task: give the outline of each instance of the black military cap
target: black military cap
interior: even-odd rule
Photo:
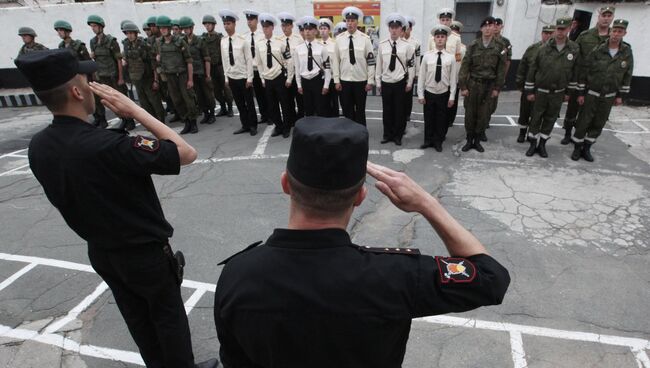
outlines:
[[[488,16],[482,21],[480,27],[482,27],[489,24],[494,24],[496,23],[496,19],[494,17],[490,16]]]
[[[66,83],[78,74],[93,74],[97,69],[96,61],[78,61],[71,52],[65,49],[56,49],[54,50],[46,50],[24,54],[15,59],[14,62],[17,67],[28,80],[34,91],[43,91],[52,89]]]
[[[503,20],[500,18],[495,18],[495,24],[500,25],[504,24],[503,23]]]
[[[305,117],[299,120],[296,124],[294,129],[287,166],[287,171],[299,182],[310,187],[325,190],[339,190],[349,188],[357,184],[365,177],[369,146],[368,139],[369,135],[366,127],[346,118]]]

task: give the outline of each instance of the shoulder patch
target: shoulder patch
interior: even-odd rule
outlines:
[[[138,135],[135,139],[133,143],[134,148],[149,152],[156,152],[160,147],[160,143],[157,139],[145,137]]]
[[[244,249],[240,251],[225,259],[216,265],[224,265],[228,263],[231,259],[256,247],[263,243],[263,241],[258,241],[248,246]]]
[[[415,248],[398,248],[400,247],[393,248],[383,247],[385,248],[380,247],[360,246],[354,246],[359,250],[363,252],[383,254],[392,254],[415,255],[420,255],[419,249]]]
[[[476,275],[476,269],[472,262],[464,258],[442,257],[435,257],[439,271],[441,283],[445,284],[452,283],[469,283],[473,281]]]

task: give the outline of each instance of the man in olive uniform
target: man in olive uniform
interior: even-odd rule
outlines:
[[[534,102],[527,99],[528,94],[524,89],[524,85],[531,65],[536,57],[536,53],[552,36],[555,29],[555,25],[547,25],[543,27],[541,35],[541,41],[534,43],[527,48],[521,60],[517,69],[516,80],[516,88],[521,91],[520,108],[518,123],[520,127],[520,131],[516,142],[522,143],[525,141]]]
[[[211,15],[205,15],[201,21],[206,30],[201,36],[206,44],[210,54],[211,64],[210,70],[213,87],[213,93],[216,99],[220,104],[220,112],[215,116],[226,116],[230,117],[234,116],[233,107],[233,97],[232,92],[225,82],[224,70],[222,62],[221,51],[221,42],[223,38],[223,34],[214,30],[217,22],[215,17]]]
[[[168,89],[166,76],[162,72],[161,68],[157,59],[158,44],[162,39],[159,28],[157,26],[157,16],[152,16],[147,19],[147,24],[150,26],[151,34],[147,40],[150,44],[155,57],[155,72],[158,76],[159,84],[159,89],[162,97],[166,104],[166,113],[172,113],[173,115],[169,123],[179,121],[181,116],[177,113],[170,95]]]
[[[505,79],[505,68],[506,56],[503,52],[503,44],[499,41],[495,40],[493,36],[495,21],[494,17],[488,16],[481,22],[481,38],[476,39],[468,46],[466,55],[463,59],[459,76],[459,86],[464,97],[465,115],[465,126],[467,137],[467,142],[461,149],[464,153],[473,148],[480,152],[485,151],[480,142],[480,138],[485,132],[490,116],[491,100],[498,96]]]
[[[628,21],[623,19],[617,19],[613,23],[608,41],[600,45],[590,53],[584,63],[584,69],[579,72],[578,103],[582,106],[582,110],[577,121],[573,138],[575,145],[571,158],[576,161],[581,157],[590,162],[594,161],[590,149],[600,135],[608,119],[613,105],[621,105],[625,96],[630,92],[630,87],[633,71],[633,55],[631,46],[623,41],[628,25]]]
[[[198,114],[194,89],[193,72],[193,62],[187,42],[181,37],[171,35],[172,22],[170,18],[165,16],[161,16],[157,18],[157,25],[161,31],[162,38],[157,44],[158,50],[157,52],[162,74],[167,78],[168,90],[177,111],[184,123],[184,127],[180,134],[194,133],[198,132],[196,120]]]
[[[495,18],[495,24],[494,37],[495,41],[501,43],[502,52],[506,57],[504,72],[504,78],[507,77],[509,68],[511,63],[512,55],[512,46],[510,40],[500,34],[503,28],[503,20],[500,18]],[[494,98],[489,100],[490,105],[489,116],[487,124],[487,128],[491,127],[489,124],[492,116],[496,110],[498,105],[498,95]],[[484,132],[480,137],[480,140],[484,142],[487,141],[487,137]],[[504,81],[505,84],[505,78]]]
[[[165,113],[159,89],[159,85],[158,76],[154,73],[155,65],[154,56],[151,45],[142,37],[138,37],[139,31],[138,27],[133,23],[126,23],[123,27],[123,31],[128,39],[124,43],[124,58],[125,62],[128,67],[128,74],[132,84],[135,86],[139,101],[141,107],[161,122],[165,122]]]
[[[59,36],[62,40],[57,47],[60,49],[67,49],[74,55],[77,60],[81,61],[86,60],[90,60],[90,55],[87,49],[85,44],[80,40],[76,40],[72,39],[70,35],[72,31],[71,23],[63,20],[59,20],[54,23],[54,28],[57,32]]]
[[[123,74],[122,63],[122,57],[117,39],[110,35],[104,33],[105,22],[102,18],[96,15],[90,15],[86,21],[95,35],[90,41],[91,58],[95,60],[98,66],[95,79],[99,82],[110,86],[128,96]],[[106,128],[107,124],[105,113],[105,109],[97,96],[96,99],[96,110],[94,114],[95,120],[95,125]],[[134,127],[133,119],[122,119],[122,123],[127,127]]]
[[[610,26],[614,19],[615,7],[611,6],[606,6],[599,9],[599,13],[597,23],[595,27],[582,32],[575,41],[580,47],[579,69],[578,73],[581,74],[586,66],[587,57],[593,49],[607,40],[610,32]],[[571,142],[572,131],[582,107],[578,104],[577,99],[580,94],[575,90],[571,95],[565,115],[563,127],[565,130],[565,135],[560,144],[566,145]]]
[[[211,75],[211,57],[207,46],[202,38],[194,34],[194,22],[190,17],[184,16],[179,19],[180,26],[184,34],[185,39],[189,46],[191,55],[193,62],[193,72],[194,88],[199,109],[204,114],[203,118],[199,124],[212,124],[216,121],[215,116],[215,106],[216,108]]]
[[[24,43],[21,47],[19,51],[18,56],[31,52],[35,51],[48,50],[48,48],[43,45],[39,43],[35,42],[36,32],[32,28],[28,27],[20,27],[18,33],[21,37]]]
[[[149,38],[152,34],[151,30],[148,24],[149,23],[145,23],[147,22],[143,23],[142,29],[146,37],[145,38],[145,39],[148,43]]]
[[[561,18],[556,21],[555,36],[539,48],[528,72],[525,87],[528,101],[535,102],[528,132],[529,148],[525,154],[530,157],[537,151],[542,158],[548,157],[545,145],[548,140],[561,109],[562,103],[569,100],[569,91],[577,87],[577,79],[576,66],[579,55],[579,48],[576,43],[568,39],[569,28],[571,24],[571,18]]]
[[[173,36],[182,36],[182,31],[180,27],[180,23],[179,19],[174,19],[172,20],[172,24],[171,31]]]

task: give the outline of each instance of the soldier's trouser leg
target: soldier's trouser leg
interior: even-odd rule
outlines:
[[[233,93],[234,101],[239,111],[240,119],[243,128],[249,129],[257,127],[257,115],[255,109],[253,92],[252,88],[246,88],[246,79],[235,79],[229,78],[228,81],[230,87]]]
[[[187,111],[186,115],[182,118],[190,120],[195,120],[198,115],[198,109],[196,99],[196,94],[193,88],[187,89],[187,73],[180,73],[179,76],[180,90],[180,94]]]
[[[151,90],[151,84],[147,82],[149,81],[144,79],[134,80],[131,81],[136,90],[138,97],[138,101],[140,106],[151,115],[159,119],[147,95],[147,90]]]
[[[409,91],[408,96],[405,90],[406,84],[406,80],[395,83],[391,83],[383,82],[381,86],[382,88],[382,104],[383,108],[382,117],[384,130],[383,137],[386,139],[401,139],[404,134],[406,123],[406,115],[404,111],[405,105],[405,100],[412,99]]]
[[[210,84],[205,80],[205,75],[199,74],[194,74],[193,76],[194,86],[197,104],[200,111],[210,110],[215,108],[215,101],[212,88]]]
[[[96,119],[101,119],[106,120],[106,111],[104,106],[101,102],[101,98],[95,95],[95,111],[94,115]],[[107,85],[113,88],[118,90],[117,85],[115,78],[109,77],[105,77],[99,76],[97,80],[99,83]]]
[[[295,77],[294,77],[291,85],[288,89],[290,98],[291,98],[291,103],[290,101],[293,111],[294,109],[294,115],[296,116],[296,120],[299,117],[296,111],[297,101],[297,85]],[[304,114],[303,107],[301,106],[300,108],[300,112]],[[292,125],[296,122],[294,121],[293,120]],[[301,99],[301,103],[302,105],[302,97]]]
[[[138,94],[141,106],[153,116],[160,121],[164,123],[166,114],[162,102],[162,97],[159,89],[155,91],[152,89],[153,81],[153,76],[149,76],[138,81],[132,81]]]
[[[233,96],[230,87],[225,84],[225,79],[223,67],[221,64],[213,64],[211,67],[212,78],[214,86],[214,94],[217,101],[221,104],[229,103],[232,104],[233,100]]]
[[[264,89],[259,72],[256,70],[254,71],[253,86],[254,92],[262,122],[268,119],[268,106]]]
[[[275,130],[278,132],[283,132],[285,128],[285,124],[287,115],[287,106],[283,106],[288,103],[288,98],[281,97],[283,94],[288,96],[285,86],[286,78],[282,74],[272,80],[266,79],[265,82],[265,91],[268,110],[268,117],[275,126]],[[284,115],[284,120],[282,114],[281,116],[280,104],[282,104],[282,112]]]
[[[180,290],[170,260],[163,250],[164,244],[155,244],[142,247],[130,247],[125,250],[117,250],[106,251],[93,247],[88,247],[88,254],[92,267],[110,288],[120,311],[147,367],[178,367],[187,368],[194,367],[194,359],[187,316],[186,315]]]
[[[522,91],[520,98],[520,109],[519,114],[518,123],[521,128],[525,128],[529,126],[533,108],[535,103],[527,100],[528,93],[526,91]]]
[[[549,94],[547,97],[547,105],[542,117],[542,123],[540,129],[540,137],[543,139],[549,139],[553,129],[556,121],[559,115],[564,99],[564,92],[559,93]]]
[[[332,79],[328,88],[328,94],[324,97],[327,101],[327,106],[326,117],[338,117],[339,115],[338,90],[337,92],[335,88],[335,84]]]
[[[185,83],[182,83],[180,74],[166,74],[167,81],[167,85],[169,96],[173,103],[176,112],[183,121],[188,115],[188,109],[181,94],[181,88],[185,90],[186,86]]]
[[[613,97],[610,98],[598,97],[587,94],[585,97],[585,101],[577,121],[573,138],[574,142],[580,143],[586,140],[590,142],[595,142],[600,135],[609,117],[615,98]]]
[[[472,136],[478,132],[479,132],[478,123],[481,105],[485,105],[483,100],[485,93],[486,85],[476,82],[470,80],[468,87],[469,94],[464,98],[465,118],[465,129],[467,134]]]
[[[576,123],[577,117],[582,107],[577,103],[578,92],[574,90],[571,90],[567,108],[563,125],[563,129],[572,129]]]
[[[545,115],[546,109],[548,109],[549,98],[549,94],[546,93],[536,92],[535,97],[535,101],[529,125],[528,136],[531,138],[538,138],[540,133],[543,122],[543,119]]]
[[[425,91],[425,103],[424,107],[425,111],[425,143],[433,144],[434,143],[442,143],[445,139],[448,126],[448,117],[447,119],[448,110],[449,92],[439,94],[435,94]]]

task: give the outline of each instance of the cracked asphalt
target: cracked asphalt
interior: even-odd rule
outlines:
[[[432,194],[486,245],[490,253],[510,270],[513,281],[503,304],[454,316],[458,317],[565,331],[576,340],[522,333],[524,366],[514,358],[513,336],[504,330],[461,327],[418,320],[414,321],[403,367],[639,367],[650,368],[648,344],[639,351],[607,342],[605,338],[588,341],[583,333],[650,340],[650,270],[650,111],[643,107],[616,107],[606,131],[593,148],[596,162],[570,161],[571,147],[558,144],[563,130],[556,128],[548,145],[549,159],[523,156],[527,146],[515,142],[518,129],[505,117],[518,114],[518,93],[503,93],[483,153],[459,151],[465,140],[461,117],[450,130],[443,152],[417,149],[423,140],[422,108],[416,102],[403,147],[381,144],[380,97],[368,97],[370,141],[372,161],[406,172]],[[220,271],[216,263],[254,242],[266,239],[274,228],[286,225],[289,199],[282,193],[279,181],[290,142],[279,137],[270,138],[262,156],[251,158],[266,128],[263,124],[257,137],[231,134],[239,124],[236,118],[219,118],[213,126],[200,126],[199,134],[185,136],[200,151],[198,163],[185,167],[179,176],[154,178],[166,216],[175,229],[172,246],[184,252],[187,260],[186,279],[216,284]],[[26,168],[26,148],[31,136],[51,121],[44,108],[0,109],[0,253],[39,257],[89,265],[86,246],[68,227],[46,199],[41,188]],[[40,264],[3,288],[0,284],[0,326],[42,332],[100,285],[100,278],[91,273]],[[349,230],[358,245],[414,247],[429,255],[446,254],[440,240],[422,216],[400,212],[374,188],[371,179],[369,197],[355,212]],[[29,337],[13,338],[0,328],[0,367],[137,367],[131,363],[83,354]],[[56,334],[80,343],[130,352],[137,351],[109,291],[104,293]],[[201,297],[189,315],[196,360],[217,356],[218,344],[212,315],[213,295],[210,291]],[[0,283],[21,270],[26,264],[0,258]],[[182,288],[186,301],[194,290]]]

